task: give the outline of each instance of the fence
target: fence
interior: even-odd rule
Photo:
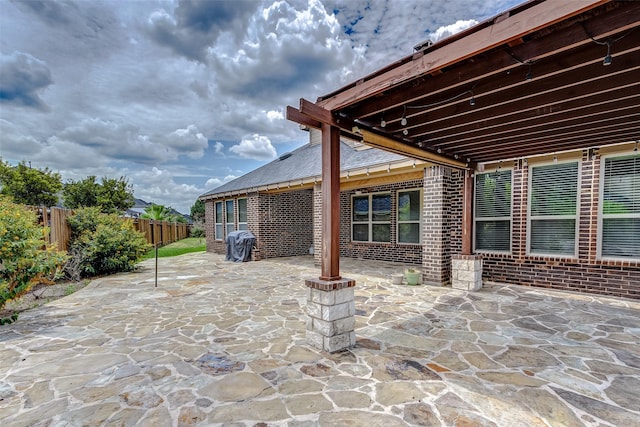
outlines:
[[[121,219],[131,221],[135,229],[144,233],[148,243],[155,245],[162,246],[189,237],[190,225],[182,223],[173,223],[166,221],[160,221],[145,219],[126,218]],[[29,207],[38,214],[40,226],[49,226],[49,232],[45,237],[47,243],[56,243],[59,250],[67,250],[71,233],[71,229],[67,222],[67,217],[72,216],[73,212],[72,210],[53,207],[49,208],[37,207]]]

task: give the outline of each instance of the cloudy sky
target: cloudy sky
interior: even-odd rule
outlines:
[[[511,8],[522,0],[194,0],[190,1],[152,0],[64,1],[42,0],[12,1],[0,0],[0,158],[13,164],[25,160],[35,166],[60,172],[64,181],[89,176],[128,177],[136,197],[176,208],[186,214],[199,195],[307,143],[307,134],[284,118],[286,105],[297,105],[300,97],[313,100],[413,52],[411,47],[426,39],[436,40]]]

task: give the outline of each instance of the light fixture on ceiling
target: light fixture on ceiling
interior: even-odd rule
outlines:
[[[607,46],[607,52],[602,62],[603,66],[607,66],[611,65],[612,61],[611,50],[611,46],[616,42],[627,36],[627,35],[637,28],[635,27],[615,39],[610,39],[606,41],[600,41],[596,40],[589,34],[589,38],[595,43],[599,45]]]
[[[403,114],[400,122],[402,126],[406,126],[407,124],[406,111],[407,107],[405,104]]]
[[[607,53],[603,60],[603,65],[606,66],[611,65],[612,61],[612,57],[610,53],[611,43],[612,42],[606,42],[607,49]]]
[[[384,113],[382,113],[381,121],[380,123],[380,127],[385,128],[386,126],[386,121],[384,119]]]
[[[409,132],[408,131],[407,129],[403,129],[402,133],[403,133],[404,136],[407,136]]]
[[[529,68],[527,73],[525,77],[526,80],[532,80],[533,76],[532,71],[532,67],[533,63],[531,62],[529,62]]]
[[[471,91],[471,97],[469,101],[469,103],[471,106],[475,106],[476,102],[475,100],[473,91],[471,89],[470,93]]]

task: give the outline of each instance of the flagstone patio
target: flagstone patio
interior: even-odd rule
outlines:
[[[223,256],[201,253],[159,260],[158,287],[154,287],[154,259],[143,262],[139,271],[97,279],[79,292],[22,314],[17,324],[0,326],[0,426],[168,426],[172,425],[375,426],[633,426],[640,420],[640,301],[590,296],[514,286],[491,285],[473,293],[443,287],[392,285],[388,275],[403,270],[398,264],[351,260],[342,260],[342,274],[356,280],[356,347],[336,354],[323,353],[305,344],[305,279],[320,274],[311,257],[291,258],[237,264],[223,261]]]

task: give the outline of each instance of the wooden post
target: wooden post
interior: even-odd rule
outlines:
[[[342,279],[339,273],[339,248],[340,226],[340,136],[339,129],[323,122],[322,131],[322,251],[320,280],[330,281]]]
[[[464,170],[463,208],[462,229],[462,255],[472,255],[473,251],[473,206],[474,178],[471,170]]]

